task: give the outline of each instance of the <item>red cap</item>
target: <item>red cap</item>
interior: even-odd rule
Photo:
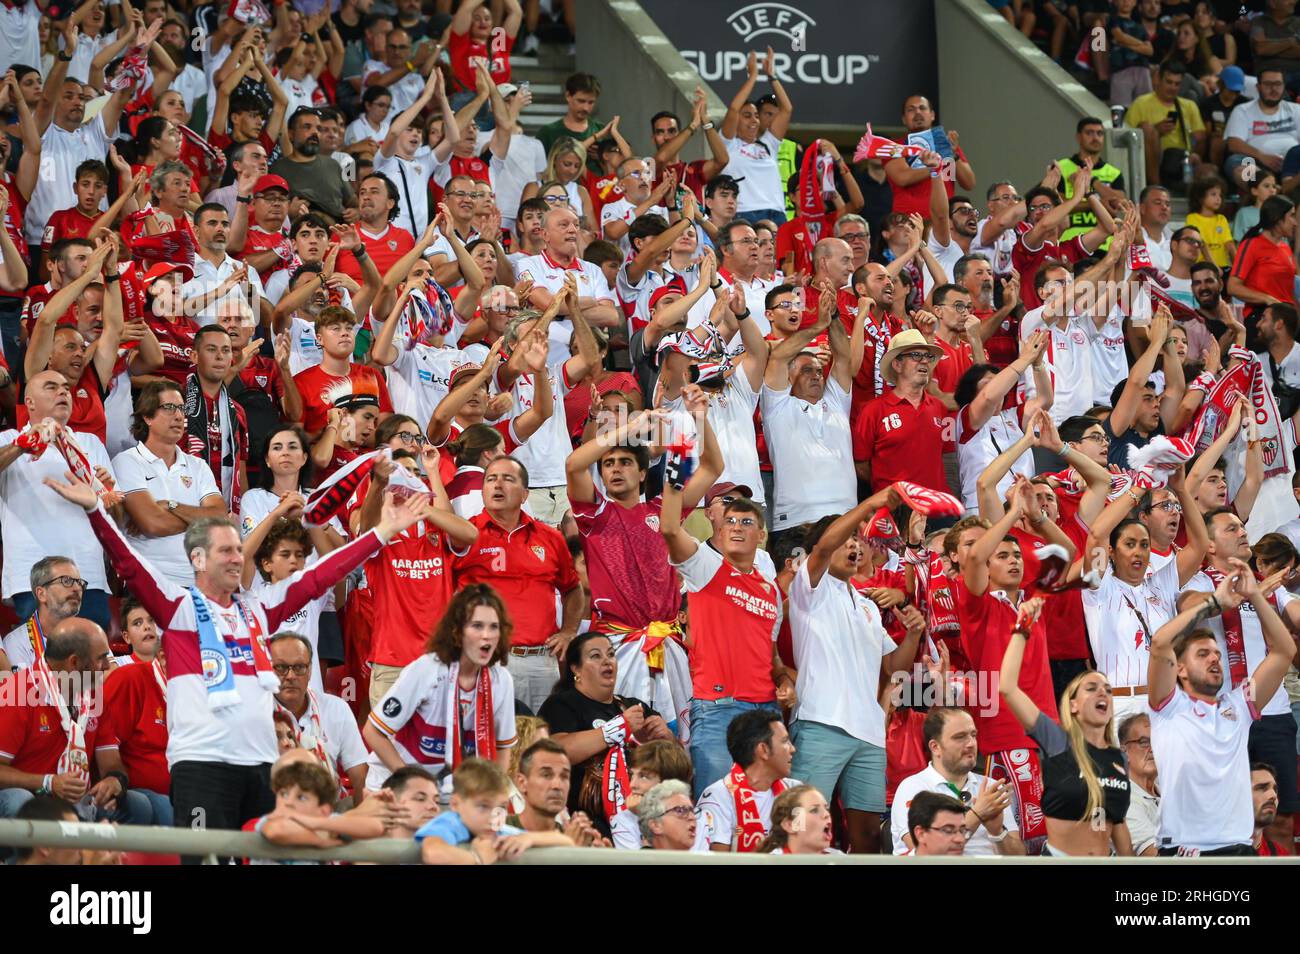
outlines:
[[[183,282],[189,282],[193,277],[193,268],[188,264],[181,262],[170,262],[162,261],[152,266],[141,276],[141,281],[146,285],[175,271],[180,271]]]
[[[709,506],[716,499],[722,496],[731,495],[752,499],[753,491],[746,485],[738,485],[732,482],[721,482],[712,486],[705,496],[705,506]]]
[[[258,179],[254,187],[253,192],[255,196],[265,191],[278,188],[288,193],[291,191],[287,182],[282,176],[271,174],[265,174]]]
[[[688,293],[684,282],[680,277],[675,277],[658,288],[650,295],[648,308],[652,313],[662,298],[669,294],[677,294],[684,295]]]

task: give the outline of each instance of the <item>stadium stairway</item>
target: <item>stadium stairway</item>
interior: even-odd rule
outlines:
[[[530,84],[534,102],[523,112],[520,122],[527,133],[535,133],[537,129],[562,117],[567,109],[563,91],[564,80],[576,69],[575,56],[568,52],[568,44],[542,42],[534,55],[511,55],[511,82],[517,85],[526,82]]]

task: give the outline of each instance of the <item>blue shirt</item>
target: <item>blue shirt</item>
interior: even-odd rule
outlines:
[[[473,836],[458,814],[453,811],[447,811],[426,823],[413,835],[417,843],[430,836],[436,837],[451,845],[465,844],[473,840]],[[510,836],[524,834],[524,830],[504,824],[496,833],[502,836]]]

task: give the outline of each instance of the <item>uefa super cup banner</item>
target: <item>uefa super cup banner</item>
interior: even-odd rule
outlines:
[[[938,87],[934,0],[803,0],[793,3],[768,2],[746,3],[741,0],[640,0],[642,7],[710,87],[727,103],[745,81],[748,52],[755,51],[759,57],[759,77],[754,96],[765,95],[770,89],[761,69],[767,46],[774,50],[774,71],[794,103],[796,123],[855,125],[871,120],[886,126],[900,123],[903,99],[914,91],[924,93],[934,102]]]

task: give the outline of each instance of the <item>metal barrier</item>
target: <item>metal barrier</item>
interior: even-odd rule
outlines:
[[[419,864],[419,849],[413,842],[393,839],[370,839],[335,848],[312,849],[275,846],[256,834],[244,832],[0,819],[0,845],[20,847],[52,846],[136,852],[282,860],[346,861],[385,864]],[[528,851],[513,864],[534,865],[835,865],[956,864],[1013,865],[1036,864],[1147,865],[1159,863],[1206,863],[1221,864],[1294,863],[1298,858],[1214,858],[1210,859],[1144,858],[899,858],[887,855],[802,855],[794,856],[575,848],[543,848]]]

